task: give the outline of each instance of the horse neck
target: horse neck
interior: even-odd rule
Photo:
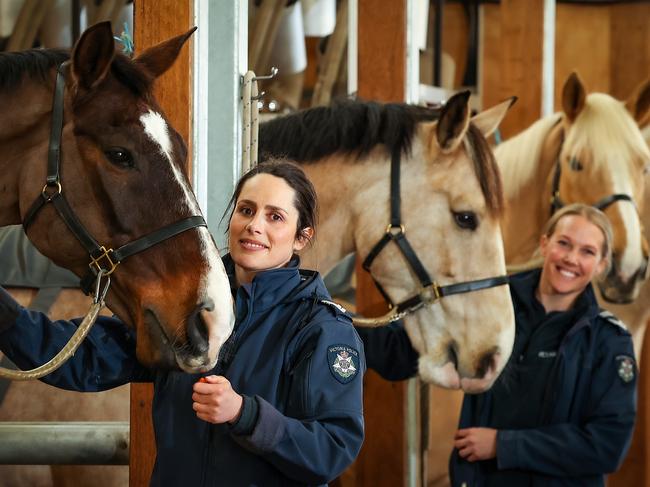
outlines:
[[[518,264],[529,260],[538,247],[540,234],[544,224],[550,215],[550,200],[553,175],[556,161],[560,151],[562,142],[562,125],[558,123],[550,127],[537,151],[531,150],[536,156],[530,177],[523,181],[516,188],[508,186],[514,183],[506,174],[504,178],[506,201],[506,210],[504,216],[502,229],[506,259],[507,264]],[[501,148],[496,151],[496,155],[502,170],[512,170],[512,165],[520,163],[514,156],[521,156],[521,152],[517,153]],[[513,140],[504,144],[522,142]]]
[[[25,181],[29,180],[42,172],[41,180],[44,181],[45,174],[47,143],[49,134],[52,97],[52,88],[32,81],[26,81],[18,88],[5,93],[0,93],[0,105],[3,109],[0,113],[0,187],[5,188],[0,199],[0,226],[21,223],[19,203],[19,191],[25,187]],[[37,171],[34,164],[42,162],[42,171]]]
[[[305,267],[317,269],[324,274],[333,268],[343,257],[356,250],[355,233],[356,226],[365,222],[360,221],[362,216],[357,214],[355,209],[364,208],[358,201],[359,195],[365,194],[375,179],[385,178],[388,185],[388,165],[373,162],[353,161],[356,155],[339,155],[331,156],[318,162],[302,166],[317,191],[319,203],[319,220],[316,239],[313,246],[303,253],[302,262]],[[365,208],[363,217],[367,216]]]

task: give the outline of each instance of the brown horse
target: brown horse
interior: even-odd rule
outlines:
[[[185,172],[186,146],[176,131],[169,125],[152,93],[152,82],[170,67],[193,30],[151,48],[132,60],[116,52],[110,23],[100,23],[85,31],[69,55],[64,51],[40,50],[0,54],[0,179],[0,225],[23,223],[31,241],[44,255],[81,277],[88,274],[89,265],[101,274],[113,271],[112,282],[106,301],[111,310],[137,330],[137,356],[143,364],[159,367],[177,367],[194,372],[212,369],[220,347],[232,330],[233,316],[228,281],[212,238],[206,229]],[[62,87],[59,104],[52,102],[56,84]],[[62,127],[57,127],[56,118],[62,116]],[[119,266],[120,256],[128,256]]]
[[[469,119],[468,93],[453,96],[441,111],[400,104],[381,104],[349,101],[312,109],[270,121],[260,126],[259,156],[282,155],[300,162],[317,190],[320,206],[320,229],[315,244],[304,257],[303,264],[326,272],[345,255],[353,251],[364,261],[389,300],[398,304],[417,294],[424,284],[422,275],[427,274],[442,286],[500,275],[505,271],[500,226],[502,191],[498,169],[485,139],[498,125],[512,102],[506,102]],[[477,391],[489,388],[508,359],[512,345],[514,320],[509,292],[505,285],[446,297],[407,316],[404,324],[416,349],[420,352],[419,373],[424,380],[446,387]],[[389,232],[407,237],[413,252],[405,252],[398,243],[386,241]],[[395,222],[395,204],[391,204],[391,193],[401,202],[401,213]]]

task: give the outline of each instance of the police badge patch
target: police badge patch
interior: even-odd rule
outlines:
[[[338,345],[332,345],[327,348],[327,358],[330,371],[336,380],[344,384],[351,382],[357,374],[359,369],[359,355],[357,350],[345,345],[340,344]]]
[[[633,358],[625,355],[620,355],[616,357],[617,371],[619,376],[624,383],[630,383],[634,379],[635,375],[635,363]]]

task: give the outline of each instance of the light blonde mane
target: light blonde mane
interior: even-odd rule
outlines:
[[[501,173],[506,199],[514,198],[518,195],[520,188],[524,187],[535,176],[545,139],[549,132],[559,121],[562,116],[560,112],[537,121],[529,127],[512,138],[498,145],[494,151]]]
[[[591,163],[595,169],[609,164],[611,171],[621,171],[624,164],[630,177],[634,174],[632,165],[640,161],[644,164],[650,163],[650,151],[636,123],[621,102],[606,94],[592,93],[587,96],[584,107],[565,135],[564,146],[570,157],[580,157],[587,148],[592,157]],[[550,131],[563,117],[563,113],[559,112],[539,120],[519,134],[496,147],[495,152],[500,168],[507,199],[518,197],[520,190],[535,176],[546,137]]]
[[[650,162],[650,151],[636,123],[622,103],[608,95],[600,93],[593,93],[587,96],[585,106],[566,135],[565,146],[569,152],[570,157],[577,157],[586,149],[590,148],[593,167],[598,168],[604,165],[610,165],[612,171],[621,171],[621,164],[627,164],[627,169],[630,176],[634,175],[633,169],[630,165],[639,161],[645,164]]]

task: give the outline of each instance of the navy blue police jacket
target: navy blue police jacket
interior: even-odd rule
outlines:
[[[527,486],[604,486],[604,474],[617,470],[630,445],[636,411],[636,367],[631,336],[617,319],[600,310],[590,285],[581,296],[588,303],[562,339],[547,384],[552,393],[542,408],[543,413],[536,423],[525,429],[500,429],[497,434],[497,469],[502,470],[516,470],[529,472]],[[358,330],[364,342],[369,366],[388,379],[403,379],[411,375],[417,366],[417,353],[410,344],[405,346],[406,333],[401,325],[394,326],[378,334],[370,330]],[[467,462],[453,450],[450,460],[450,476],[453,487],[480,487],[486,485],[489,470],[487,462]],[[459,428],[490,427],[492,390],[478,395],[465,395],[461,412]],[[537,270],[511,276],[510,286],[518,328],[523,317],[523,309],[530,305],[541,273]]]
[[[251,283],[235,290],[236,322],[233,333],[220,352],[218,364],[210,374],[224,375],[231,383],[234,390],[244,396],[244,416],[248,415],[249,426],[208,423],[197,418],[192,408],[192,386],[200,376],[174,371],[150,371],[136,361],[134,334],[115,318],[100,317],[75,355],[59,369],[41,380],[58,387],[78,391],[101,391],[133,381],[154,381],[153,418],[157,449],[157,456],[151,482],[155,486],[262,486],[323,485],[338,476],[356,457],[363,442],[364,430],[362,411],[362,378],[365,368],[363,346],[346,311],[329,302],[330,296],[317,272],[298,270],[298,259],[294,258],[288,267],[258,273]],[[0,287],[0,349],[22,369],[32,368],[50,359],[63,345],[79,324],[79,320],[51,322],[45,315],[20,307]],[[234,283],[232,262],[226,257],[224,262]]]

